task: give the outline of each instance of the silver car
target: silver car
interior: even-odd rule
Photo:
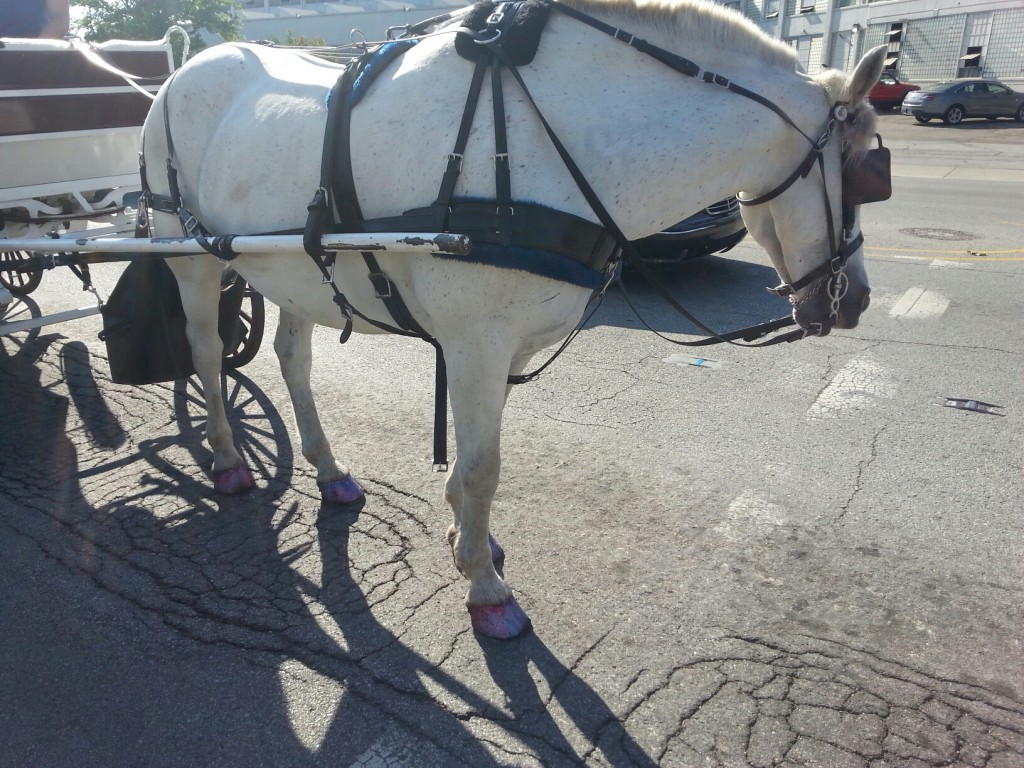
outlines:
[[[918,122],[927,123],[933,118],[941,118],[947,125],[956,125],[966,118],[988,118],[1008,117],[1024,122],[1024,93],[1016,92],[998,81],[979,78],[969,78],[935,84],[907,94],[903,100],[900,111],[902,115],[913,115]]]

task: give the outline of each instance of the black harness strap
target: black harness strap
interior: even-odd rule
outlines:
[[[456,185],[461,172],[464,155],[475,115],[484,76],[488,67],[487,59],[481,58],[477,63],[474,71],[453,150],[448,156],[446,169],[443,175],[437,197],[431,207],[436,218],[436,231],[447,231]]]
[[[705,83],[717,85],[759,103],[774,112],[813,144],[814,140],[795,124],[789,116],[777,105],[760,95],[732,82],[724,76],[704,70],[695,62],[651,44],[644,40],[569,6],[555,0],[548,0],[551,7],[606,34],[655,59],[679,73],[689,77],[699,78]]]
[[[334,300],[341,310],[346,322],[339,341],[344,343],[351,334],[353,315],[388,333],[421,338],[435,348],[435,390],[433,464],[435,469],[447,469],[447,378],[443,350],[437,341],[415,320],[394,284],[382,269],[371,251],[361,251],[376,297],[381,300],[398,327],[374,320],[355,308],[338,288],[333,278],[333,265],[337,254],[323,250],[321,242],[322,234],[334,225],[335,213],[344,220],[361,220],[362,216],[355,194],[336,194],[337,184],[352,185],[352,170],[348,143],[351,108],[349,101],[359,78],[365,76],[371,78],[414,43],[413,41],[388,43],[372,56],[365,55],[348,65],[332,89],[328,99],[328,113],[322,157],[320,185],[308,207],[309,212],[304,233],[304,247],[334,292]],[[449,180],[453,192],[461,161],[461,150],[458,166],[450,162],[443,181],[439,201]],[[471,125],[465,125],[464,149]]]
[[[491,68],[492,97],[495,147],[494,161],[496,193],[496,215],[499,222],[498,226],[499,244],[507,246],[512,244],[512,218],[513,214],[512,203],[510,158],[508,153],[507,132],[502,84],[502,72],[499,59],[495,56]]]

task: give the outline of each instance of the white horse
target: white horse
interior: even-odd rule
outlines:
[[[644,5],[628,0],[570,0],[572,7],[621,31],[615,34],[553,9],[533,61],[519,70],[540,110],[626,238],[635,239],[660,230],[693,210],[737,192],[752,199],[790,184],[770,200],[744,209],[746,225],[787,284],[825,267],[841,245],[842,161],[866,149],[874,133],[874,114],[864,99],[879,75],[885,50],[870,51],[850,75],[833,71],[812,78],[799,70],[794,51],[731,11],[703,0]],[[521,373],[535,353],[567,336],[581,318],[593,290],[519,269],[451,258],[386,251],[376,257],[417,322],[440,343],[446,360],[457,453],[444,487],[455,517],[447,535],[458,567],[470,583],[466,601],[475,630],[494,637],[514,637],[530,625],[494,566],[488,516],[499,478],[501,421],[510,375]],[[310,197],[319,184],[326,97],[340,69],[312,58],[256,45],[224,44],[204,52],[188,63],[159,94],[144,130],[144,153],[152,191],[167,196],[170,190],[161,170],[172,153],[184,204],[211,233],[249,234],[302,229]],[[366,219],[392,215],[433,202],[459,126],[473,65],[455,53],[460,18],[425,38],[387,67],[351,114],[351,157],[359,204]],[[334,458],[319,421],[310,386],[312,324],[343,328],[343,318],[311,257],[298,253],[271,256],[241,255],[231,266],[282,310],[275,348],[292,398],[304,455],[315,467],[325,500],[353,502],[362,498],[362,488]],[[220,388],[221,345],[216,325],[222,262],[205,255],[168,260],[180,286],[194,362],[206,395],[216,488],[227,493],[243,491],[254,482],[232,442]],[[598,221],[522,91],[506,71],[504,85],[513,198]],[[855,326],[869,294],[859,243],[854,242],[841,279],[824,274],[792,295],[797,323],[818,333]],[[494,140],[489,85],[485,84],[456,191],[458,199],[494,199]],[[339,255],[334,279],[354,307],[371,319],[393,325],[358,256]],[[685,58],[720,76],[717,83],[683,74],[629,43],[632,39]],[[182,234],[174,215],[154,214],[155,236]],[[794,177],[821,136],[821,165]],[[728,82],[741,85],[775,107],[730,90]],[[354,330],[373,333],[379,329],[355,317]]]

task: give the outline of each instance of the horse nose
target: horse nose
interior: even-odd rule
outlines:
[[[870,303],[870,290],[864,294],[861,310],[861,312],[865,311],[869,307]]]

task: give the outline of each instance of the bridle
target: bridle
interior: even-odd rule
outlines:
[[[855,222],[854,207],[847,194],[841,194],[843,222],[841,236],[837,243],[824,165],[824,153],[838,125],[856,125],[860,116],[851,113],[845,104],[838,102],[830,108],[828,123],[822,135],[815,141],[800,131],[811,143],[811,148],[804,160],[790,176],[772,190],[755,198],[744,198],[738,195],[737,199],[740,205],[752,207],[766,203],[779,196],[787,190],[799,179],[807,177],[814,165],[818,165],[822,180],[823,202],[827,224],[830,253],[828,260],[797,280],[767,289],[775,295],[782,297],[792,297],[800,290],[823,278],[828,280],[826,287],[830,301],[830,319],[832,326],[838,321],[839,306],[849,287],[849,279],[845,271],[848,260],[863,244],[862,232],[852,233]],[[823,328],[821,323],[813,323],[807,330],[807,335],[821,335]],[[840,156],[841,167],[846,165],[845,149]]]

